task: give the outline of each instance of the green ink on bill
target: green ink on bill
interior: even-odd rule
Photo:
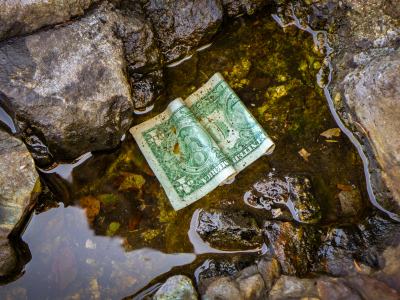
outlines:
[[[194,202],[203,197],[222,183],[228,180],[264,154],[273,150],[274,144],[265,132],[219,73],[216,73],[205,85],[183,101],[180,97],[171,102],[163,113],[141,124],[130,129],[131,132],[153,171],[162,185],[174,209],[178,210]]]

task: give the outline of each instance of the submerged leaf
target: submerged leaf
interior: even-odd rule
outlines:
[[[77,268],[75,259],[74,254],[70,248],[66,247],[66,248],[61,249],[56,253],[52,267],[52,271],[56,276],[56,282],[58,290],[64,290],[75,278],[77,274]]]
[[[138,226],[142,219],[142,214],[138,211],[137,210],[133,217],[129,220],[129,230],[136,230],[134,229]]]
[[[93,225],[94,218],[99,214],[100,210],[100,201],[94,197],[92,196],[85,196],[79,199],[79,203],[81,207],[86,209],[86,215],[90,225]]]
[[[331,138],[332,136],[336,136],[336,137],[340,136],[341,131],[340,128],[332,128],[330,129],[329,129],[320,134],[320,135],[325,137],[327,138]]]
[[[112,222],[107,229],[106,234],[108,236],[114,236],[116,232],[119,228],[120,227],[120,223],[116,222]]]
[[[117,197],[113,194],[101,194],[103,195],[99,195],[96,197],[103,205],[107,205],[112,204],[117,200]]]
[[[302,149],[298,152],[306,161],[308,161],[308,157],[312,154],[308,153],[304,148]]]

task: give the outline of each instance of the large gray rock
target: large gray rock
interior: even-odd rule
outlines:
[[[21,219],[27,212],[32,201],[36,199],[41,190],[40,180],[33,160],[31,156],[23,142],[11,136],[0,129],[0,219],[0,236],[7,237],[13,229],[18,231],[18,227],[24,222]]]
[[[162,0],[149,0],[144,7],[153,24],[160,48],[165,57],[166,63],[182,58],[194,51],[193,49],[204,44],[208,43],[217,31],[223,19],[223,10],[221,2],[217,0],[178,0],[174,1]]]
[[[3,1],[0,1],[0,41],[15,36],[30,33],[44,26],[53,24],[62,23],[69,20],[74,17],[82,15],[89,6],[100,0],[58,0],[54,1],[40,0],[31,1],[11,0],[7,0]]]
[[[400,80],[398,75],[400,71],[400,50],[396,50],[387,56],[378,57],[365,65],[360,66],[346,76],[342,83],[343,89],[344,101],[355,115],[355,121],[359,122],[369,134],[368,142],[371,142],[377,159],[382,168],[381,175],[387,186],[393,194],[394,204],[399,212],[400,202],[400,130]]]
[[[88,151],[111,149],[117,145],[131,123],[133,108],[129,85],[125,73],[124,53],[122,42],[116,37],[114,25],[118,16],[105,5],[100,7],[92,15],[63,27],[41,32],[0,45],[0,100],[15,113],[18,127],[37,163],[43,165],[51,162],[51,158],[58,160],[71,160]]]

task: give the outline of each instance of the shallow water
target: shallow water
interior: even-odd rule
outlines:
[[[33,255],[21,279],[0,288],[0,293],[12,299],[119,299],[130,296],[139,300],[172,275],[183,274],[195,279],[213,258],[235,261],[239,269],[250,264],[268,250],[264,247],[246,252],[236,251],[220,251],[203,242],[194,229],[199,210],[207,208],[237,209],[252,212],[260,227],[266,219],[274,219],[270,209],[249,206],[245,196],[261,180],[271,175],[293,176],[304,175],[309,177],[321,209],[321,225],[346,223],[365,218],[373,210],[368,199],[362,162],[355,147],[344,134],[328,139],[320,135],[324,131],[338,126],[331,114],[322,88],[327,79],[326,52],[315,47],[314,42],[319,37],[292,26],[283,29],[269,14],[261,13],[233,19],[210,46],[177,65],[165,69],[167,93],[165,99],[159,101],[150,112],[136,116],[135,125],[162,112],[169,102],[178,97],[185,98],[207,81],[216,72],[221,72],[235,91],[277,145],[272,155],[262,157],[238,175],[232,184],[219,187],[201,200],[178,212],[174,212],[163,190],[149,168],[129,133],[116,151],[104,153],[95,153],[81,161],[73,168],[65,166],[41,174],[55,195],[42,198],[43,203],[36,208],[42,214],[34,215],[23,237]],[[360,191],[363,204],[357,217],[349,218],[340,211],[337,184],[353,186]],[[60,251],[73,252],[75,264],[58,259]],[[290,210],[283,204],[273,204],[278,208],[290,219]],[[140,175],[145,182],[139,189],[133,175]],[[304,148],[310,155],[307,162],[298,152]],[[94,211],[92,217],[86,218],[82,206]],[[96,213],[95,203],[100,203],[100,210]],[[64,202],[56,207],[58,201]]]

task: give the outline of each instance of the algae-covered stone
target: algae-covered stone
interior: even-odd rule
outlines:
[[[157,291],[153,296],[151,300],[197,300],[198,296],[197,292],[193,286],[191,280],[186,276],[182,275],[178,275],[169,278]]]
[[[255,219],[250,212],[222,210],[216,209],[206,209],[201,212],[199,218],[196,230],[197,232],[204,241],[210,243],[211,247],[222,250],[243,250],[256,249],[261,247],[263,243],[263,237]]]
[[[33,159],[23,142],[0,129],[0,219],[0,236],[6,237],[10,234],[12,230],[17,231],[22,228],[18,228],[23,222],[23,216],[29,213],[29,207],[39,194],[41,190],[41,186],[39,176],[36,170]]]

